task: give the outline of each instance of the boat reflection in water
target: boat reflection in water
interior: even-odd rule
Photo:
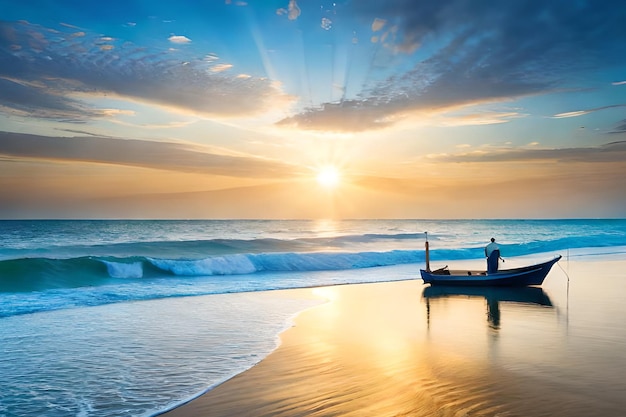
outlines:
[[[422,296],[426,299],[427,315],[428,324],[430,321],[430,299],[457,298],[483,298],[486,300],[487,312],[487,316],[490,327],[497,329],[500,327],[500,302],[535,305],[549,307],[553,307],[552,302],[547,294],[539,287],[470,287],[448,286],[429,286],[424,289]]]

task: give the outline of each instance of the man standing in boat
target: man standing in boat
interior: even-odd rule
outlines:
[[[498,271],[498,267],[500,256],[500,250],[499,245],[495,242],[495,238],[491,238],[491,242],[485,247],[485,255],[487,259],[487,273],[493,273]]]

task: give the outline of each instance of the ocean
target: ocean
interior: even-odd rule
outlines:
[[[564,274],[567,260],[626,253],[626,220],[218,220],[196,221],[109,220],[15,220],[0,223],[0,416],[151,416],[190,399],[258,363],[279,344],[278,334],[289,326],[295,314],[325,301],[297,291],[270,291],[332,285],[417,279],[424,262],[424,240],[428,231],[431,264],[484,264],[483,247],[494,236],[508,265],[563,255],[558,274]]]

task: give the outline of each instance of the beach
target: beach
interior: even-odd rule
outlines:
[[[626,359],[624,266],[626,262],[626,220],[373,220],[309,221],[304,220],[108,221],[65,220],[0,221],[0,233],[6,238],[0,248],[0,416],[105,417],[170,415],[471,415],[534,416],[623,415]],[[424,265],[424,230],[428,230],[431,268],[485,269],[484,245],[493,235],[501,245],[506,269],[535,264],[562,255],[541,287],[499,291],[483,289],[444,291],[423,284],[418,272]]]
[[[328,299],[325,304],[308,309],[295,319],[294,326],[282,334],[280,347],[251,369],[238,375],[198,398],[165,414],[169,417],[214,416],[497,416],[621,416],[626,412],[625,383],[620,376],[626,362],[622,354],[626,335],[621,325],[626,314],[619,306],[624,295],[623,275],[626,259],[620,255],[574,261],[552,271],[540,292],[551,301],[517,300],[496,300],[499,311],[494,319],[493,300],[463,295],[424,300],[422,280],[337,286],[306,290]]]

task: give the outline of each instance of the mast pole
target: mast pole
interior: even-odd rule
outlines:
[[[427,272],[431,272],[430,268],[429,249],[428,235],[426,234],[429,232],[425,232],[425,239],[426,237],[425,246],[425,254],[426,270]]]

